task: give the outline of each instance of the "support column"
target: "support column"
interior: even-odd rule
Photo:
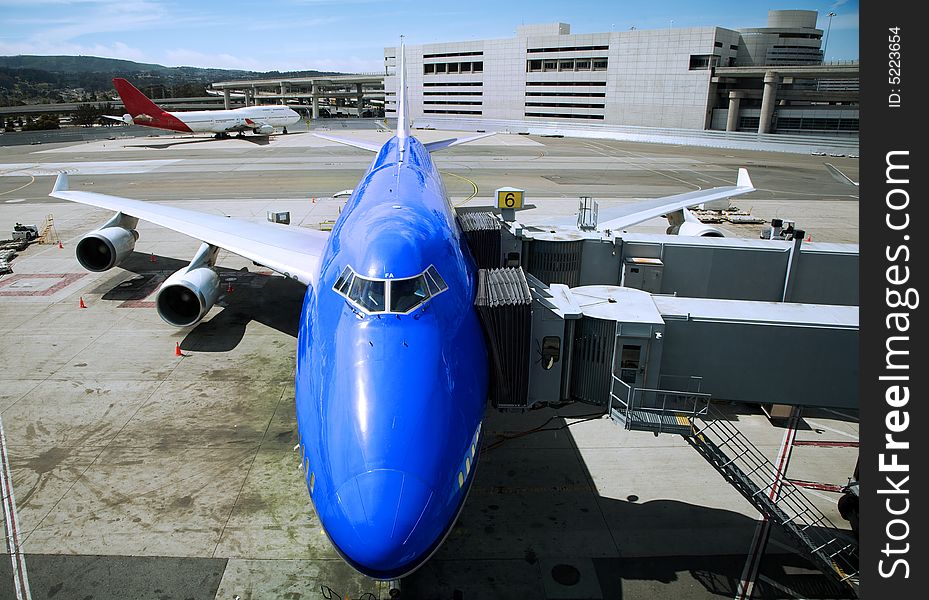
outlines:
[[[230,110],[231,106],[230,92],[228,88],[224,88],[223,92],[224,100],[224,106],[226,110]]]
[[[312,120],[319,120],[319,103],[318,88],[316,83],[313,83],[311,90],[312,112]]]
[[[286,82],[282,81],[280,85],[281,100],[280,104],[285,105],[286,101],[285,96],[288,90]]]
[[[740,104],[741,100],[744,96],[744,92],[740,91],[730,91],[729,96],[729,103],[726,130],[727,132],[738,131]]]
[[[777,73],[773,71],[769,71],[765,73],[764,82],[764,88],[758,133],[761,134],[769,133],[775,105],[776,88],[779,77]]]
[[[356,91],[357,111],[359,119],[362,115],[363,107],[363,85],[360,83],[356,83]]]

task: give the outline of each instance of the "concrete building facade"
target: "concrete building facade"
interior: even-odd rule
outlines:
[[[784,80],[774,75],[765,83],[765,70],[757,78],[720,79],[714,70],[724,68],[822,64],[821,30],[815,28],[816,11],[769,11],[767,28],[735,30],[718,27],[675,28],[584,34],[572,34],[567,23],[520,26],[514,38],[406,46],[408,87],[414,116],[545,122],[696,129],[776,131],[774,107],[789,104],[773,95]],[[385,48],[386,116],[396,115],[396,47]],[[812,93],[804,96],[802,104],[815,112],[831,104],[828,90],[817,96],[815,85],[789,80],[792,87]],[[729,123],[730,92],[737,92],[743,111],[734,122]],[[854,129],[857,134],[857,91],[853,97]],[[836,112],[823,114],[826,131]],[[751,87],[739,95],[739,84]],[[769,106],[761,107],[763,97],[769,97]],[[850,102],[847,93],[841,99]]]

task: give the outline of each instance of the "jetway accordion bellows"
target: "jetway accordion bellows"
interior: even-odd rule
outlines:
[[[480,317],[488,342],[491,363],[492,385],[492,401],[495,408],[523,408],[528,406],[532,297],[523,268],[481,269],[478,273],[478,289],[474,304]]]
[[[460,212],[458,216],[459,223],[464,233],[473,256],[479,269],[493,269],[499,267],[501,263],[501,224],[499,220],[492,212]]]

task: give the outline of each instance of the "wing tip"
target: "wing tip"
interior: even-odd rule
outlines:
[[[738,169],[737,187],[746,187],[754,189],[754,187],[749,175],[747,169],[743,167]]]
[[[55,193],[60,192],[68,191],[69,187],[69,178],[67,172],[60,172],[57,177],[52,191],[50,195]]]

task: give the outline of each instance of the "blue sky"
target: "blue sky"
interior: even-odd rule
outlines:
[[[257,70],[293,70],[312,69],[370,73],[383,69],[383,47],[395,45],[402,33],[410,44],[512,37],[519,24],[569,22],[574,34],[670,27],[715,26],[734,28],[765,26],[769,9],[802,9],[819,11],[819,29],[827,29],[829,11],[835,12],[827,42],[826,61],[858,59],[859,0],[790,1],[726,0],[657,0],[651,3],[575,0],[495,1],[347,0],[0,0],[0,55],[33,54],[91,55],[178,66],[182,65]]]

